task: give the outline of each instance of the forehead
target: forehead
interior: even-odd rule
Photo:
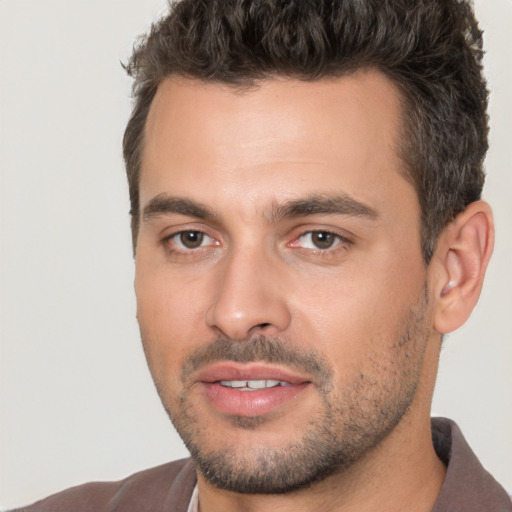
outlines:
[[[310,193],[323,193],[334,187],[357,198],[379,200],[378,188],[387,188],[389,193],[399,198],[405,185],[403,165],[397,150],[401,121],[401,96],[394,84],[381,73],[369,69],[339,78],[305,81],[281,78],[269,79],[249,88],[239,89],[223,84],[202,82],[176,77],[166,79],[159,87],[147,118],[141,174],[141,205],[162,192],[185,197],[194,194],[196,199],[206,203],[242,192],[259,204],[268,199],[269,203]],[[193,182],[201,185],[201,189],[189,190]]]

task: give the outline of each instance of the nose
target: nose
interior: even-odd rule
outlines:
[[[217,288],[214,301],[206,312],[206,324],[219,334],[234,340],[244,340],[257,333],[261,334],[276,335],[286,330],[290,323],[291,317],[286,298],[287,287],[284,286],[283,277],[276,262],[262,250],[246,250],[234,251],[223,261],[215,284]]]

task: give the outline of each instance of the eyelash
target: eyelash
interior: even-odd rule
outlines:
[[[353,242],[345,236],[329,230],[316,229],[302,232],[290,242],[286,244],[287,247],[308,252],[312,252],[316,255],[327,256],[339,250],[345,249]],[[206,233],[198,229],[183,229],[165,237],[162,242],[166,246],[168,251],[173,254],[189,255],[187,256],[197,255],[209,246],[219,246],[220,244],[217,240]],[[324,235],[328,238],[333,237],[332,244],[327,247],[304,247],[300,245],[306,237],[312,237],[315,235]],[[201,238],[199,247],[185,247],[181,238],[184,236],[192,234]],[[202,245],[205,238],[211,241],[206,245]],[[317,245],[312,240],[310,245]]]
[[[171,252],[189,253],[196,252],[204,248],[202,244],[204,238],[207,238],[215,242],[215,239],[203,231],[199,230],[190,229],[188,230],[181,230],[170,235],[165,237],[163,241],[168,247]],[[190,235],[192,234],[199,235],[201,239],[200,243],[202,243],[197,247],[186,247],[182,240],[178,239],[187,234]],[[219,245],[219,243],[217,242],[212,245]]]
[[[302,248],[308,250],[312,250],[316,253],[322,254],[336,250],[335,248],[341,245],[346,246],[352,242],[347,237],[335,232],[327,230],[318,229],[316,230],[312,230],[301,233],[295,240],[288,245],[292,247]],[[328,240],[331,236],[332,243],[326,247],[302,247],[299,245],[299,241],[304,239],[309,236],[311,240],[311,245],[318,245],[318,240],[316,244],[313,240],[314,235],[325,235]]]

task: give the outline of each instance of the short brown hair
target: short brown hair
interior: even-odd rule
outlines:
[[[426,263],[430,262],[440,231],[470,203],[480,198],[484,181],[483,162],[488,147],[487,90],[482,71],[482,34],[477,25],[470,2],[465,0],[181,0],[170,4],[169,14],[152,26],[149,33],[138,40],[126,69],[133,78],[134,107],[124,135],[123,148],[129,185],[134,245],[137,236],[139,217],[139,179],[146,118],[158,85],[168,76],[177,75],[209,82],[219,82],[240,86],[254,85],[259,80],[278,75],[308,80],[339,76],[361,68],[372,67],[387,75],[403,92],[404,140],[400,141],[401,154],[417,192],[422,214],[421,233],[423,257]]]

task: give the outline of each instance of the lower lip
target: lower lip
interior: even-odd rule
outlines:
[[[261,416],[296,398],[298,394],[302,392],[308,387],[308,382],[304,383],[287,386],[280,386],[252,391],[241,391],[236,389],[223,386],[217,383],[202,382],[207,397],[218,410],[226,414],[249,417]]]

